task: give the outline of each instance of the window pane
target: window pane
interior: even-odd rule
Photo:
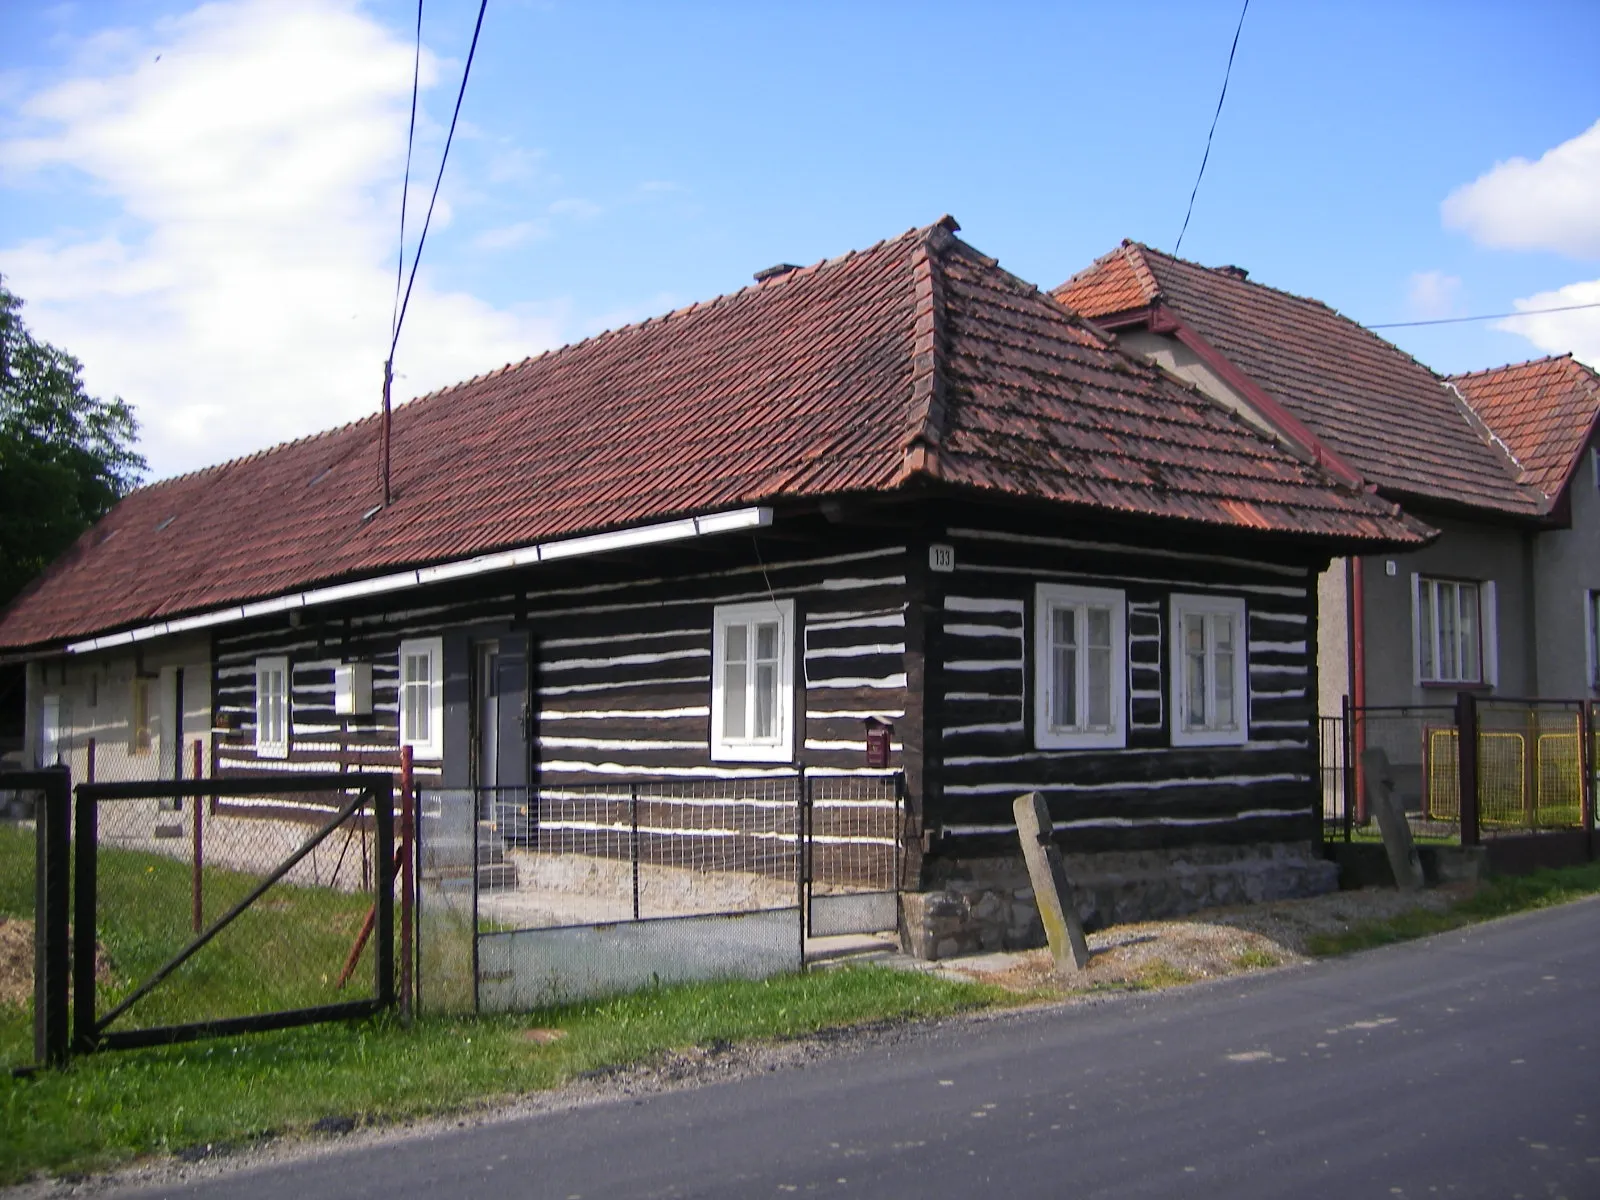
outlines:
[[[1077,610],[1072,608],[1056,608],[1054,612],[1053,628],[1054,644],[1058,647],[1076,647],[1078,643],[1077,630]]]
[[[1091,646],[1087,653],[1088,677],[1087,681],[1088,715],[1088,726],[1102,730],[1111,726],[1111,650],[1107,647]],[[1091,612],[1090,629],[1094,628],[1093,616]]]
[[[737,662],[730,657],[724,664],[723,693],[723,737],[729,739],[742,739],[746,736],[747,682],[747,667],[741,655]]]
[[[1109,648],[1111,643],[1111,609],[1100,607],[1087,608],[1087,618],[1088,646],[1096,648]]]
[[[1192,729],[1204,728],[1207,719],[1206,690],[1207,667],[1206,652],[1205,619],[1201,614],[1186,613],[1184,617],[1183,634],[1185,650],[1185,726]]]
[[[1480,678],[1479,659],[1480,641],[1478,611],[1478,587],[1472,584],[1463,584],[1458,587],[1460,606],[1459,622],[1461,678],[1468,681],[1476,681]]]
[[[1418,619],[1419,623],[1418,636],[1421,679],[1433,680],[1438,678],[1435,644],[1435,622],[1433,618],[1436,595],[1435,588],[1431,581],[1424,580],[1419,582]]]
[[[756,666],[755,685],[755,727],[753,736],[757,738],[770,738],[775,736],[777,723],[777,672],[775,664],[762,662]]]
[[[744,623],[726,625],[724,636],[724,659],[727,664],[744,663],[747,658],[747,648],[748,628]]]
[[[756,625],[756,657],[759,662],[775,662],[778,656],[779,626],[777,622],[764,622]]]
[[[1071,645],[1058,642],[1053,653],[1053,671],[1051,683],[1052,712],[1051,723],[1058,728],[1075,728],[1079,725],[1077,695],[1077,650]]]
[[[1235,715],[1234,678],[1235,662],[1233,650],[1219,649],[1214,660],[1214,681],[1215,705],[1212,717],[1212,727],[1219,729],[1236,729],[1238,724]],[[1225,622],[1231,627],[1232,622]]]
[[[1438,599],[1437,614],[1439,626],[1438,651],[1439,655],[1438,676],[1441,680],[1455,680],[1460,679],[1457,654],[1458,638],[1455,585],[1440,582],[1437,586]]]

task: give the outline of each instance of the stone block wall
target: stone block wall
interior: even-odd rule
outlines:
[[[1338,865],[1325,860],[1310,843],[1265,843],[1239,846],[1194,847],[1176,851],[1152,850],[1064,856],[1066,873],[1073,886],[1075,904],[1087,931],[1118,924],[1179,916],[1209,908],[1325,894],[1338,889]],[[918,958],[934,960],[970,953],[1035,948],[1046,942],[1029,878],[1020,857],[930,862],[930,886],[924,891],[901,895],[901,938],[907,950]]]

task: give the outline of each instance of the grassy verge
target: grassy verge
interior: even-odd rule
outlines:
[[[0,1075],[0,1186],[40,1173],[72,1173],[105,1168],[141,1155],[178,1152],[194,1146],[242,1143],[308,1128],[330,1116],[374,1122],[459,1110],[522,1093],[553,1088],[587,1073],[649,1061],[671,1051],[743,1040],[797,1037],[831,1028],[884,1020],[930,1018],[1019,1000],[1000,989],[876,967],[792,975],[759,982],[729,982],[672,987],[515,1017],[421,1021],[408,1031],[389,1018],[79,1059],[67,1070],[16,1080]]]
[[[1445,911],[1412,910],[1389,919],[1360,924],[1341,933],[1316,935],[1309,940],[1308,951],[1317,956],[1339,955],[1447,931],[1489,919],[1554,906],[1600,892],[1600,863],[1577,867],[1539,871],[1526,876],[1495,878]]]

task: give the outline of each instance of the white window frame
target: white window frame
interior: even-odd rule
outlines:
[[[1497,628],[1497,589],[1494,581],[1411,574],[1413,678],[1417,686],[1473,687],[1497,685],[1498,679]],[[1456,675],[1444,676],[1439,671],[1442,625],[1438,618],[1440,597],[1443,587],[1456,588],[1457,623],[1460,615],[1460,588],[1474,588],[1477,596],[1477,674],[1471,677],[1458,669]],[[1432,634],[1432,673],[1424,672],[1423,630],[1425,614]],[[1461,660],[1459,640],[1455,653],[1458,664]]]
[[[1600,691],[1600,589],[1592,589],[1584,592],[1584,623],[1587,644],[1588,686],[1592,691]]]
[[[1036,584],[1034,622],[1034,739],[1039,749],[1096,749],[1125,747],[1127,734],[1127,669],[1126,594],[1122,590],[1047,583]],[[1110,608],[1110,727],[1058,727],[1052,724],[1054,676],[1053,614],[1064,607],[1076,608],[1081,614],[1091,607]],[[1078,711],[1087,715],[1087,670],[1080,667],[1073,684],[1078,690]],[[1087,622],[1080,617],[1079,628],[1087,628]]]
[[[398,703],[397,723],[400,745],[411,747],[414,760],[443,760],[443,640],[439,637],[405,639],[399,644]],[[427,737],[420,736],[408,720],[408,692],[425,690],[427,703]],[[428,677],[426,681],[407,676],[412,662],[424,658],[428,661]]]
[[[1170,634],[1171,742],[1174,746],[1239,745],[1248,741],[1249,710],[1248,627],[1246,601],[1240,597],[1173,593],[1170,597]],[[1234,655],[1232,670],[1235,726],[1225,727],[1210,723],[1192,727],[1189,722],[1189,659],[1184,631],[1185,618],[1190,616],[1225,617],[1232,623]],[[1213,627],[1207,620],[1205,655],[1210,670],[1207,675],[1206,702],[1208,708],[1215,704],[1215,683]]]
[[[712,639],[710,743],[712,760],[726,762],[792,762],[794,755],[795,736],[794,695],[795,644],[795,609],[793,600],[770,600],[751,603],[718,606],[714,609]],[[775,731],[771,737],[729,737],[724,733],[727,629],[738,624],[751,628],[753,622],[769,622],[775,618],[779,623]],[[748,670],[746,684],[746,714],[754,711],[756,673]],[[747,663],[754,655],[747,643]]]
[[[287,657],[282,656],[257,657],[255,665],[255,751],[258,758],[284,759],[288,757],[290,740],[290,695],[292,684]],[[281,683],[275,693],[272,688],[271,680],[275,673]],[[269,720],[270,709],[275,706],[277,710],[275,721]],[[271,735],[275,723],[277,736]]]

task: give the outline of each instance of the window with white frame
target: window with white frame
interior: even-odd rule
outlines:
[[[1171,598],[1171,677],[1173,722],[1171,736],[1173,745],[1240,744],[1248,739],[1248,675],[1245,601],[1236,597],[1175,594]]]
[[[794,752],[794,601],[782,600],[716,607],[714,611],[711,722],[711,758],[718,761],[791,762]]]
[[[1485,672],[1485,627],[1492,610],[1492,586],[1473,581],[1431,578],[1415,574],[1413,595],[1416,678],[1419,683],[1446,683],[1475,684],[1493,680],[1491,674]]]
[[[287,758],[289,746],[289,671],[287,657],[263,657],[256,660],[256,752],[259,757]]]
[[[1588,648],[1588,674],[1590,687],[1595,690],[1600,690],[1600,590],[1590,590],[1585,595],[1585,620]]]
[[[399,721],[401,746],[411,746],[415,758],[438,760],[443,757],[443,737],[442,638],[423,638],[401,641],[399,656]]]
[[[1126,606],[1123,591],[1039,583],[1036,590],[1034,658],[1035,700],[1035,741],[1040,748],[1097,748],[1120,747],[1126,744]]]

